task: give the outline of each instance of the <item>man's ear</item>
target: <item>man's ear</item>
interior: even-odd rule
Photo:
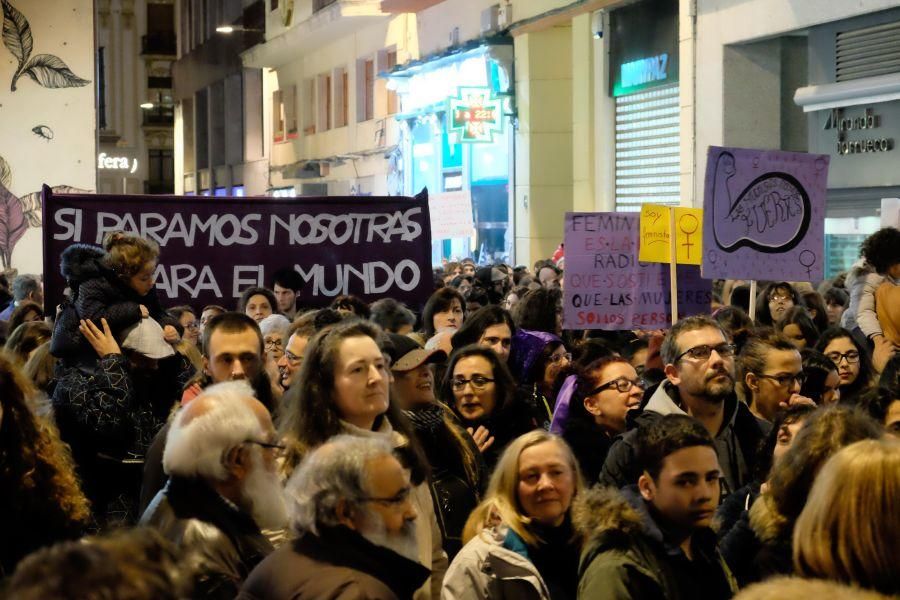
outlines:
[[[202,370],[204,374],[205,375],[211,377],[211,373],[209,369],[209,361],[208,357],[204,355],[203,357],[202,355]]]
[[[231,478],[241,481],[250,473],[252,467],[251,462],[251,456],[249,450],[245,445],[241,444],[233,448],[226,453],[223,459],[223,465]]]
[[[757,392],[759,389],[759,377],[755,374],[751,372],[747,372],[745,376],[744,380],[749,389],[753,392]]]
[[[597,400],[595,396],[591,396],[585,398],[583,402],[586,411],[593,416],[597,417],[602,416],[602,411]]]
[[[355,516],[355,512],[349,502],[345,499],[340,499],[335,508],[335,514],[341,524],[355,531],[357,528],[354,518]]]
[[[652,501],[655,494],[655,486],[653,481],[649,474],[645,470],[639,478],[638,483],[638,488],[642,498],[646,501]]]
[[[664,368],[664,373],[671,384],[677,387],[680,384],[681,380],[678,368],[673,364],[667,364]]]

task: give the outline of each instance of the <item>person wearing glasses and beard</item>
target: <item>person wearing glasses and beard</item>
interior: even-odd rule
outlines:
[[[629,412],[627,423],[628,431],[611,447],[600,475],[600,483],[618,488],[635,481],[640,474],[635,457],[636,430],[653,422],[668,414],[687,414],[701,423],[713,438],[721,470],[723,497],[749,482],[754,466],[756,451],[765,434],[765,430],[748,408],[735,394],[735,350],[724,331],[716,321],[707,316],[692,316],[679,321],[667,332],[661,348],[661,353],[666,379],[647,390],[640,408]]]

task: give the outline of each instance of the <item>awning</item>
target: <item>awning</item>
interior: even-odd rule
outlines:
[[[804,112],[811,112],[851,106],[867,105],[900,99],[900,73],[889,74],[841,82],[807,86],[797,90],[794,96],[794,102],[803,108]]]

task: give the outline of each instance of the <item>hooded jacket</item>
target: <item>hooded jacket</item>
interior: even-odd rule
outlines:
[[[725,414],[722,427],[714,438],[716,449],[726,488],[724,496],[748,484],[755,464],[756,450],[765,434],[760,424],[746,405],[732,393],[724,401]],[[677,389],[665,379],[661,384],[648,390],[640,408],[629,412],[626,419],[628,430],[611,446],[599,478],[601,484],[617,488],[636,483],[639,474],[636,462],[636,435],[638,427],[650,425],[666,414],[688,414],[679,406]]]
[[[96,354],[78,330],[79,319],[92,320],[99,326],[100,318],[105,318],[117,340],[123,330],[141,320],[140,304],[145,305],[151,318],[159,320],[164,316],[164,312],[154,291],[142,297],[124,283],[115,272],[104,264],[106,253],[102,248],[85,244],[74,244],[62,252],[60,270],[72,292],[71,300],[63,303],[61,311],[57,319],[51,344],[51,353],[59,359],[93,359]]]
[[[679,581],[677,560],[686,561],[681,549],[666,544],[661,530],[646,510],[643,501],[632,487],[621,492],[599,486],[580,495],[573,505],[573,523],[585,541],[580,561],[578,597],[594,600],[633,598],[678,599],[691,597]],[[716,547],[715,534],[709,529],[696,532],[693,537],[694,563],[705,570],[704,576],[710,584],[717,586],[721,597],[728,597],[737,590],[736,583]]]
[[[732,529],[722,540],[721,547],[724,556],[742,587],[768,578],[775,575],[788,575],[793,573],[792,544],[794,521],[780,513],[769,496],[763,494],[758,497],[749,510],[744,512]]]

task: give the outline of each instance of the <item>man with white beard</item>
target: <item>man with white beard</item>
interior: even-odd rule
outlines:
[[[252,390],[244,380],[209,386],[175,417],[167,434],[163,465],[170,482],[154,497],[139,524],[156,528],[183,551],[193,576],[195,597],[233,599],[249,572],[274,549],[260,528],[276,529],[287,524],[287,510],[276,468],[277,453],[281,448],[269,412],[264,405],[254,398]]]
[[[286,487],[295,540],[272,553],[250,574],[239,596],[239,600],[310,600],[324,598],[362,598],[384,600],[409,599],[430,575],[430,571],[417,561],[416,512],[409,496],[412,490],[408,473],[394,456],[392,448],[382,440],[340,434],[309,454],[295,471]]]

